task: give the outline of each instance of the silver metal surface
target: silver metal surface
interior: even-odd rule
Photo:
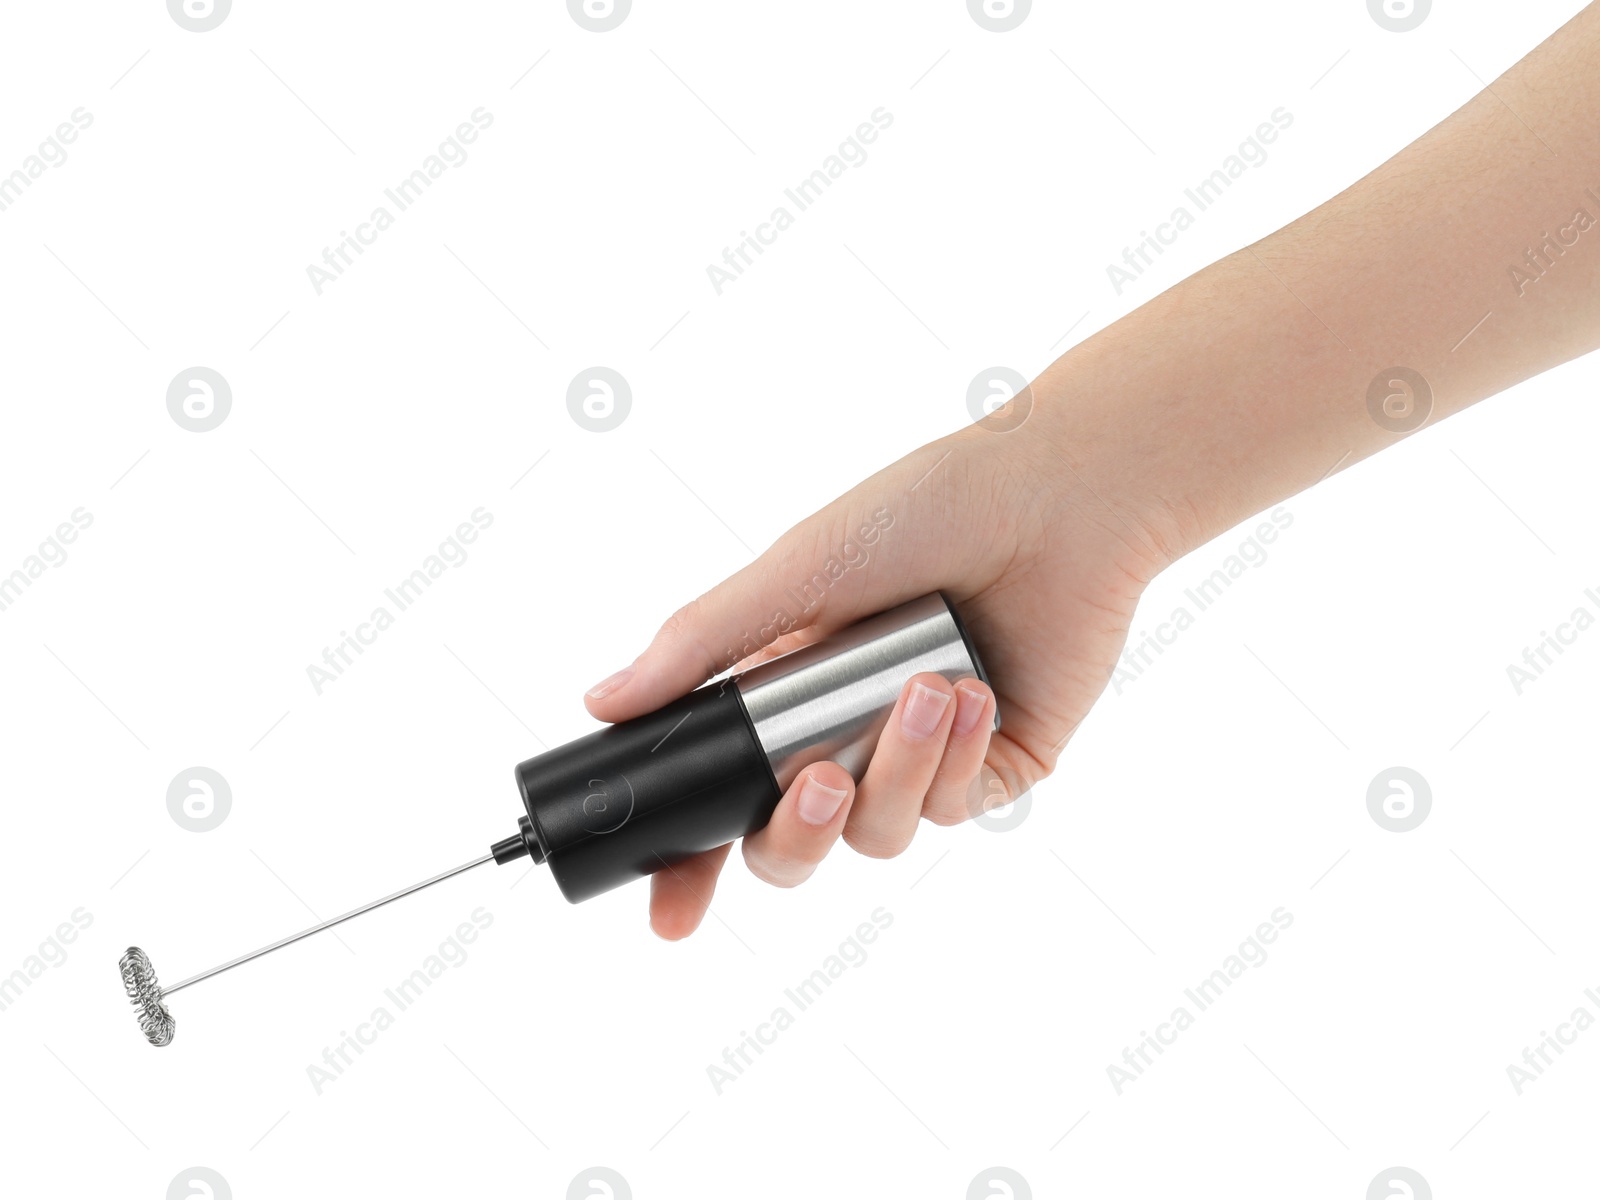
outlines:
[[[780,788],[785,790],[804,766],[825,759],[839,762],[859,782],[904,684],[911,676],[925,672],[939,673],[952,682],[980,675],[944,598],[936,592],[859,623],[801,649],[753,668],[736,680],[748,713]]]
[[[137,947],[130,947],[118,962],[125,988],[136,1013],[142,1031],[153,1046],[164,1046],[172,1042],[175,1032],[175,1020],[162,1002],[162,993],[151,962],[143,950]]]
[[[142,1030],[153,1045],[165,1046],[173,1040],[176,1022],[163,1003],[164,998],[184,988],[437,883],[493,860],[491,853],[386,896],[193,976],[165,989],[160,987],[148,956],[139,947],[130,947],[119,962],[125,988],[134,1007]]]

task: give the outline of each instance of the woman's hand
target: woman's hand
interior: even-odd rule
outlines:
[[[1145,523],[1115,506],[1105,487],[1091,487],[1061,449],[1038,396],[1028,391],[985,421],[921,449],[873,476],[790,530],[756,561],[672,615],[633,664],[590,690],[586,704],[595,717],[614,723],[652,711],[726,669],[786,652],[868,616],[940,588],[956,602],[999,693],[972,678],[953,686],[937,674],[908,680],[859,786],[838,763],[817,763],[801,771],[764,829],[742,840],[745,862],[758,877],[783,888],[805,881],[840,836],[859,853],[887,859],[906,850],[921,818],[950,826],[1016,797],[1050,773],[1059,753],[1110,677],[1141,589],[1164,561]],[[700,925],[730,846],[688,859],[653,876],[651,918],[656,933],[677,940]],[[997,700],[1003,729],[992,731]]]
[[[833,763],[809,767],[764,830],[743,842],[751,869],[779,885],[804,880],[839,835],[866,855],[893,856],[908,845],[920,817],[951,824],[1042,780],[1110,677],[1142,587],[1171,561],[1250,516],[1496,391],[1600,346],[1600,254],[1566,253],[1512,304],[1503,263],[1537,231],[1592,192],[1600,160],[1600,4],[1593,4],[1452,116],[1343,193],[1265,239],[1212,264],[1071,349],[1018,398],[979,424],[910,454],[795,527],[752,564],[672,616],[634,665],[590,692],[589,711],[607,722],[654,710],[765,645],[776,653],[938,588],[955,600],[998,686],[1003,729],[990,737],[984,687],[913,680],[858,789]],[[654,876],[652,922],[664,937],[685,937],[703,917],[726,847]],[[1388,421],[1382,391],[1402,368],[1413,382],[1411,421]],[[794,600],[810,584],[815,600]]]

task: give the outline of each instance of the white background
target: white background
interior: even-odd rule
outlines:
[[[0,976],[17,969],[81,906],[93,922],[0,1016],[5,1193],[159,1198],[188,1166],[220,1171],[236,1196],[562,1195],[586,1167],[610,1166],[644,1197],[961,1196],[987,1166],[1019,1171],[1035,1196],[1194,1194],[1360,1198],[1385,1167],[1410,1166],[1441,1196],[1568,1194],[1591,1159],[1600,1032],[1589,1032],[1519,1097],[1505,1070],[1600,984],[1592,941],[1596,631],[1518,696],[1505,669],[1600,583],[1591,491],[1598,362],[1577,362],[1436,427],[1288,502],[1292,527],[1136,684],[1104,698],[1016,830],[927,827],[898,861],[839,854],[792,894],[730,870],[702,932],[674,946],[648,932],[642,885],[572,909],[543,874],[490,866],[174,997],[178,1039],[158,1052],[138,1035],[114,965],[126,945],[143,945],[168,983],[475,855],[515,826],[514,762],[591,729],[580,693],[638,652],[661,619],[857,478],[967,420],[966,384],[996,362],[1027,374],[1188,273],[1322,202],[1451,112],[1580,8],[1574,0],[1441,4],[1416,32],[1384,32],[1361,3],[1040,5],[1015,32],[985,32],[959,2],[639,3],[615,32],[585,32],[557,2],[431,6],[239,1],[219,29],[191,34],[151,1],[9,6],[0,45],[0,174],[13,170],[80,105],[94,123],[0,218],[7,381],[0,463],[0,575],[17,568],[80,505],[94,523],[0,618],[6,795]],[[1294,125],[1146,277],[1116,296],[1105,268],[1281,105]],[[856,167],[720,297],[704,270],[881,105],[895,120]],[[315,694],[305,669],[481,505],[494,525],[338,682]],[[319,297],[305,270],[481,105],[495,120],[455,167]],[[1249,973],[1120,1096],[1105,1070],[1281,905],[1294,922]],[[320,1096],[307,1069],[481,905],[494,924]],[[893,926],[721,1096],[706,1071],[881,906]],[[596,363],[628,378],[634,408],[615,432],[586,432],[567,414],[567,383]],[[1429,780],[1434,808],[1415,832],[1388,833],[1367,815],[1368,783],[1397,764]],[[197,435],[168,417],[167,384],[194,364],[222,372],[234,397],[224,424]],[[168,783],[197,764],[229,780],[233,809],[214,832],[186,832],[166,812]],[[1181,562],[1147,594],[1135,630],[1151,628],[1249,535],[1246,526]]]

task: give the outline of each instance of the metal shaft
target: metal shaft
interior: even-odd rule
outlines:
[[[493,860],[493,853],[481,857],[297,933],[163,989],[160,994],[163,998],[195,983],[213,976],[389,903],[393,901]]]

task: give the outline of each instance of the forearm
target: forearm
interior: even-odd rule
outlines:
[[[1421,418],[1378,421],[1369,410],[1369,388],[1403,366],[1421,375],[1429,425],[1509,386],[1600,346],[1600,21],[1600,6],[1591,6],[1470,103],[1345,192],[1280,231],[1196,274],[1063,356],[1034,384],[1044,433],[1095,494],[1140,520],[1171,558],[1406,435]]]

